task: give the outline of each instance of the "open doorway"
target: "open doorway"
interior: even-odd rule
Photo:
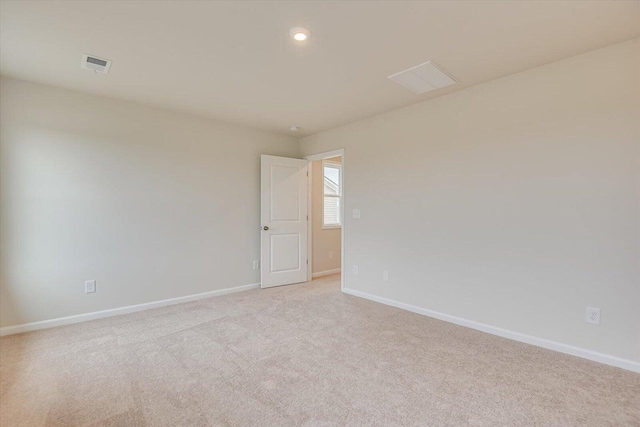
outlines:
[[[309,162],[309,249],[308,247],[310,264],[308,275],[309,280],[341,273],[343,264],[344,220],[344,150],[336,150],[305,157]]]

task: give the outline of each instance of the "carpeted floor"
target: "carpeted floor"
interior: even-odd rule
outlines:
[[[504,339],[340,293],[338,275],[306,284],[252,291],[32,333],[4,337],[0,341],[0,426],[252,426],[640,426],[640,375]]]

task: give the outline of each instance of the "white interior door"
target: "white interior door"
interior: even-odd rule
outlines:
[[[308,160],[262,155],[261,160],[261,262],[261,287],[264,288],[307,281],[308,260],[307,256],[308,222],[307,203],[308,190],[307,183]]]

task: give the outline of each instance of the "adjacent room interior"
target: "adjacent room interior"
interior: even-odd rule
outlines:
[[[640,426],[640,1],[190,1],[0,1],[0,426]]]
[[[311,207],[311,232],[310,236],[312,252],[312,278],[317,278],[329,275],[341,273],[342,233],[342,213],[341,206],[343,205],[342,156],[332,156],[310,162],[309,184],[312,190],[310,199]]]

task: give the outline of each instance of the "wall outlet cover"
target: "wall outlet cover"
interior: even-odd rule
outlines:
[[[360,219],[360,215],[361,215],[360,209],[353,209],[353,219]]]
[[[260,261],[258,260],[254,260],[253,263],[253,270],[258,270],[260,267]]]
[[[92,293],[96,292],[96,280],[87,280],[89,281],[85,281],[85,293]]]
[[[600,309],[598,308],[587,307],[586,314],[586,322],[592,324],[600,324]]]

